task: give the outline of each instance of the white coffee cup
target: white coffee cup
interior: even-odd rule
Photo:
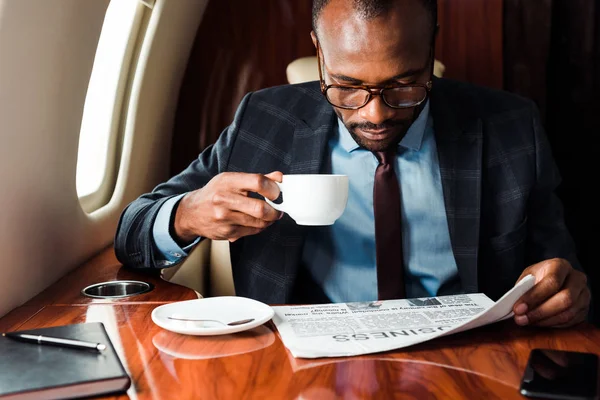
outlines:
[[[282,192],[283,200],[281,204],[276,204],[266,198],[267,203],[277,210],[287,213],[299,225],[317,226],[332,225],[343,213],[347,204],[349,184],[348,177],[344,175],[318,174],[291,174],[283,176],[282,183],[276,182]]]

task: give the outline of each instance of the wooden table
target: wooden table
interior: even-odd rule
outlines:
[[[520,328],[511,321],[506,321],[396,351],[357,357],[318,359],[294,359],[285,348],[271,323],[238,334],[212,337],[183,336],[161,329],[151,321],[150,314],[160,304],[197,298],[192,290],[165,282],[150,274],[124,270],[115,258],[112,248],[107,250],[70,274],[27,303],[0,319],[0,331],[35,328],[86,322],[103,322],[132,380],[132,385],[127,394],[116,399],[339,399],[519,399],[518,385],[530,350],[536,347],[600,353],[600,330],[590,325],[582,325],[567,330],[553,329]],[[91,299],[80,295],[80,289],[92,283],[117,279],[138,279],[153,283],[155,287],[153,291],[142,295],[119,300]]]

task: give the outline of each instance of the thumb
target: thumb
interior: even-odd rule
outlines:
[[[539,283],[542,279],[544,275],[543,271],[539,271],[545,266],[546,262],[547,261],[542,261],[531,265],[525,269],[523,271],[515,283],[516,284],[518,283],[527,276],[532,274],[535,278],[535,283]]]

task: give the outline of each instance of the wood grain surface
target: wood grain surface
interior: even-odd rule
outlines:
[[[446,337],[397,351],[354,357],[314,359],[295,359],[285,348],[271,323],[237,334],[207,337],[181,335],[164,330],[153,323],[150,317],[152,311],[159,303],[101,304],[45,307],[19,326],[26,329],[86,322],[103,322],[134,383],[126,396],[118,399],[341,399],[471,399],[475,398],[498,399],[522,399],[518,391],[519,382],[530,350],[537,347],[600,353],[600,330],[588,325],[566,330],[552,329],[521,328],[507,321]]]
[[[520,399],[519,384],[531,348],[542,348],[592,352],[600,355],[600,329],[588,324],[566,329],[521,328],[509,320],[394,351],[354,357],[310,359],[296,359],[285,348],[272,322],[247,331],[229,335],[207,337],[181,335],[164,330],[153,323],[151,313],[157,306],[176,301],[196,299],[195,292],[140,271],[124,270],[109,248],[88,263],[73,271],[29,302],[0,318],[0,331],[38,328],[88,322],[103,322],[133,382],[127,394],[111,399],[325,399]],[[155,284],[155,289],[147,294],[117,301],[93,300],[79,295],[79,289],[91,283],[114,279],[146,280]]]
[[[66,275],[53,285],[29,301],[26,305],[35,306],[87,304],[109,303],[156,302],[160,303],[193,299],[199,298],[193,290],[166,282],[159,277],[159,270],[144,271],[127,269],[122,266],[116,258],[113,247],[109,247],[85,264]],[[124,298],[100,299],[88,297],[81,294],[82,289],[93,284],[117,280],[136,280],[151,283],[155,287],[151,292]]]

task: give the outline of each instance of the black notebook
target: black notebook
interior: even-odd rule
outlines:
[[[102,323],[94,322],[31,330],[24,330],[20,332],[102,343],[106,345],[106,349],[100,352],[20,342],[10,338],[0,336],[0,400],[10,399],[68,399],[102,395],[104,394],[124,392],[129,388],[131,381],[122,364],[110,340]]]

